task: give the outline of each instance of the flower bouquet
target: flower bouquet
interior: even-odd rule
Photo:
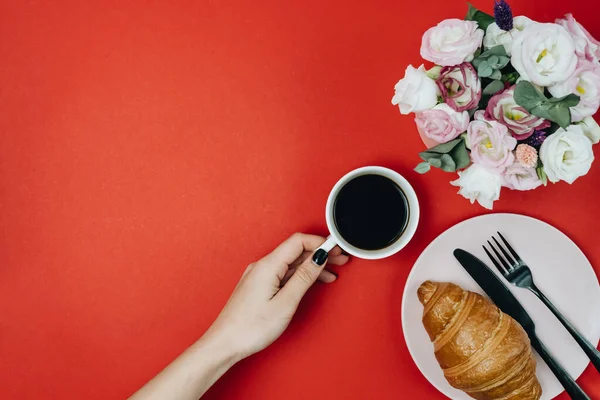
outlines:
[[[494,3],[494,17],[470,6],[465,20],[447,19],[426,31],[422,39],[421,56],[435,65],[427,71],[423,65],[418,68],[409,65],[403,78],[396,85],[392,103],[399,106],[401,114],[415,113],[415,121],[420,134],[429,149],[419,154],[423,161],[414,170],[424,174],[432,167],[458,173],[458,179],[450,183],[460,188],[458,193],[488,209],[499,199],[501,187],[517,190],[531,190],[551,182],[565,181],[571,183],[588,172],[594,159],[592,145],[600,141],[600,128],[593,118],[600,105],[600,43],[569,14],[553,23],[538,23],[524,16],[513,17],[510,6],[503,0]]]

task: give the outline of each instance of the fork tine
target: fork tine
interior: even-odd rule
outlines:
[[[510,273],[511,269],[509,264],[498,251],[490,241],[488,241],[488,244],[494,253],[506,272],[505,271],[504,275],[508,275]]]
[[[491,248],[506,271],[506,275],[511,272],[511,267],[509,263],[504,258],[501,254],[496,248],[489,240],[488,243]]]
[[[491,237],[496,244],[504,256],[506,260],[510,265],[509,271],[515,268],[517,264],[517,261],[513,260],[511,256],[498,241],[497,241],[495,237]]]
[[[517,262],[522,262],[522,260],[520,257],[508,242],[499,231],[497,233],[506,246]]]
[[[488,250],[485,245],[482,246],[489,258],[501,274],[504,276],[507,274],[507,271],[502,267],[500,263],[496,261],[496,260]]]

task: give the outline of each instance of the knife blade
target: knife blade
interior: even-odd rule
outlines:
[[[535,324],[526,311],[515,297],[506,286],[488,266],[472,254],[461,249],[455,249],[454,255],[463,267],[479,285],[495,304],[505,313],[509,315],[518,322],[525,330],[528,334],[535,331]]]
[[[531,344],[546,363],[563,386],[572,399],[591,400],[560,364],[551,354],[546,347],[538,337],[535,331],[535,324],[527,312],[516,298],[492,270],[482,261],[472,254],[461,249],[454,250],[454,256],[462,266],[499,308],[518,322],[523,328],[529,337]]]

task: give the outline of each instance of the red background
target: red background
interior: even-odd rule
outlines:
[[[375,263],[356,259],[338,270],[341,278],[331,286],[317,285],[306,298],[289,330],[271,348],[233,368],[207,395],[206,399],[353,399],[444,398],[418,372],[403,341],[400,319],[401,295],[410,268],[424,247],[447,227],[485,211],[456,195],[456,189],[447,183],[454,176],[437,171],[421,177],[412,171],[422,146],[411,117],[401,116],[390,103],[394,86],[408,63],[420,64],[420,34],[444,18],[464,16],[467,7],[464,1],[269,1],[32,1],[2,0],[0,8],[0,399],[103,399],[127,397],[203,333],[219,311],[246,265],[264,255],[294,231],[325,234],[324,205],[330,188],[341,175],[356,167],[373,164],[394,168],[412,181],[422,204],[422,221],[413,242],[398,255]],[[561,184],[527,193],[504,191],[495,211],[519,212],[550,222],[574,239],[597,267],[600,263],[597,230],[599,164],[572,186]],[[598,38],[600,20],[593,2],[512,0],[514,11],[547,22],[570,11]],[[600,397],[600,378],[590,367],[578,381],[592,397]],[[491,12],[492,1],[474,1],[475,5]]]

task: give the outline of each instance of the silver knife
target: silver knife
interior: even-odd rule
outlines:
[[[491,269],[484,263],[472,254],[461,249],[455,249],[454,255],[461,265],[486,293],[497,306],[505,313],[509,315],[517,321],[524,329],[528,335],[532,346],[547,364],[572,399],[590,399],[561,365],[550,353],[535,333],[535,324],[529,315],[519,302],[510,291]]]

